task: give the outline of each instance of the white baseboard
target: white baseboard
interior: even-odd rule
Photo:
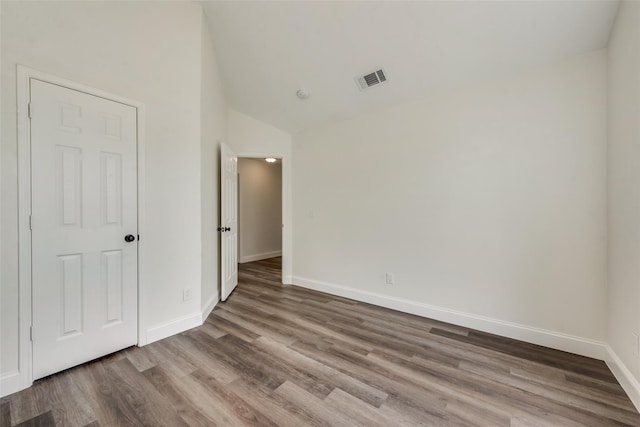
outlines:
[[[212,311],[219,300],[219,295],[216,293],[208,300],[202,310],[155,326],[148,329],[147,328],[145,345],[177,334],[195,327],[201,326]]]
[[[217,292],[208,300],[203,308],[201,315],[201,324],[203,324],[213,310],[215,306],[219,300],[219,296]]]
[[[606,355],[606,344],[603,342],[562,333],[454,310],[376,293],[370,292],[335,284],[294,276],[292,281],[295,285],[367,303],[449,323],[482,331],[572,353],[598,359],[604,360]]]
[[[146,336],[147,336],[146,343],[147,344],[160,340],[179,333],[198,326],[202,325],[202,312],[196,312],[147,329]]]
[[[290,275],[284,275],[282,279],[283,284],[286,285],[292,285],[293,283],[293,277]]]
[[[610,346],[606,345],[607,354],[605,360],[608,366],[633,403],[638,411],[640,411],[640,383],[633,375],[622,361]]]
[[[266,259],[282,256],[282,251],[280,250],[278,251],[274,251],[257,254],[241,256],[239,262],[240,263],[244,263],[256,261]]]
[[[145,345],[171,336],[195,327],[202,325],[211,312],[219,300],[219,295],[216,293],[208,300],[202,310],[155,326],[150,328],[145,331],[145,338],[139,345]],[[27,380],[26,375],[23,375],[17,370],[0,375],[0,398],[27,388],[32,384]]]
[[[31,386],[31,384],[26,377],[26,374],[22,374],[19,370],[14,370],[9,372],[5,373],[0,376],[0,397],[4,397],[22,390],[27,388]]]

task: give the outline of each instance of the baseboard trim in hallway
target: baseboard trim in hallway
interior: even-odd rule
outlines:
[[[245,263],[268,259],[282,256],[282,250],[277,250],[279,251],[274,251],[256,254],[251,255],[247,255],[240,257],[239,263]]]

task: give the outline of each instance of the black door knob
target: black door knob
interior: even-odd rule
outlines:
[[[135,238],[133,235],[129,234],[125,236],[124,240],[127,242],[132,242],[136,239]]]

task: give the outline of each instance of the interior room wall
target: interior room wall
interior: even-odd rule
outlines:
[[[201,163],[202,233],[202,293],[201,300],[203,315],[207,315],[219,299],[220,278],[219,273],[219,250],[218,243],[219,239],[217,229],[219,222],[219,191],[220,171],[219,142],[226,140],[226,102],[216,60],[212,39],[206,18],[203,13],[202,17],[201,80]]]
[[[211,288],[201,293],[201,280],[218,274],[209,268],[202,270],[202,258],[212,258],[215,246],[207,239],[203,252],[203,233],[210,234],[211,224],[202,222],[202,212],[215,212],[216,189],[213,170],[201,170],[201,153],[212,159],[210,141],[223,134],[219,125],[227,119],[224,106],[201,93],[201,85],[217,93],[221,92],[215,75],[200,77],[204,70],[212,71],[212,58],[207,56],[201,61],[205,40],[202,27],[202,10],[199,4],[185,2],[1,2],[2,36],[2,146],[2,281],[1,374],[13,373],[18,366],[17,180],[16,91],[16,64],[21,64],[40,71],[142,102],[146,107],[146,174],[140,177],[145,183],[145,230],[141,237],[144,250],[140,273],[144,286],[141,296],[140,315],[144,330],[159,336],[168,331],[178,331],[201,313],[201,295],[211,296]],[[205,115],[211,114],[213,123],[201,126],[201,108],[207,108]],[[191,288],[193,299],[183,302],[183,288]]]
[[[293,258],[292,243],[292,229],[293,225],[292,214],[292,166],[293,162],[292,147],[292,138],[291,134],[237,111],[231,107],[227,109],[227,124],[228,144],[232,150],[241,155],[258,155],[262,157],[276,157],[282,159],[282,178],[283,182],[282,197],[283,204],[282,211],[282,248],[283,256],[282,265],[283,283],[291,285],[292,275],[292,262]]]
[[[227,109],[228,142],[229,146],[237,153],[246,153],[290,155],[291,151],[292,135],[282,130],[240,112],[232,108]]]
[[[600,50],[504,79],[429,96],[410,103],[388,107],[345,120],[294,134],[294,283],[436,317],[549,345],[564,344],[593,349],[592,344],[602,344],[606,334],[606,51]],[[386,284],[386,272],[393,274],[393,284]]]
[[[239,184],[239,257],[240,263],[255,261],[280,256],[282,252],[282,173],[281,162],[268,163],[262,158],[240,158],[238,162]]]
[[[629,393],[640,406],[640,361],[635,334],[640,336],[640,193],[639,189],[640,177],[640,3],[632,1],[623,1],[620,6],[616,22],[610,39],[608,51],[608,83],[609,87],[608,108],[608,236],[609,267],[608,274],[608,343],[634,379],[635,394]]]

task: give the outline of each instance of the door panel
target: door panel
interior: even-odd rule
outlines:
[[[32,216],[32,244],[33,374],[36,379],[135,344],[137,340],[137,242],[124,242],[125,234],[137,235],[137,137],[136,108],[38,80],[31,79]]]
[[[59,190],[61,224],[65,226],[80,226],[81,216],[81,199],[82,181],[81,174],[82,160],[81,149],[73,147],[56,146],[58,164],[56,165],[57,175],[60,176],[60,183],[56,184]]]
[[[237,211],[238,197],[238,186],[237,157],[230,148],[221,143],[221,236],[221,298],[224,302],[237,285],[238,279],[238,259],[237,255],[238,225]]]
[[[100,157],[101,169],[100,167],[101,215],[101,223],[104,225],[121,225],[122,203],[122,184],[121,155],[118,153],[109,153],[101,152]]]
[[[123,293],[123,285],[122,254],[121,250],[102,251],[102,286],[107,290],[107,312],[106,323],[118,322],[122,320],[123,303],[122,299]]]
[[[82,333],[82,309],[83,305],[82,300],[82,294],[83,282],[82,271],[83,259],[82,254],[75,254],[71,255],[58,256],[60,273],[59,282],[61,297],[59,310],[62,314],[62,321],[60,337],[64,337],[77,334]]]

